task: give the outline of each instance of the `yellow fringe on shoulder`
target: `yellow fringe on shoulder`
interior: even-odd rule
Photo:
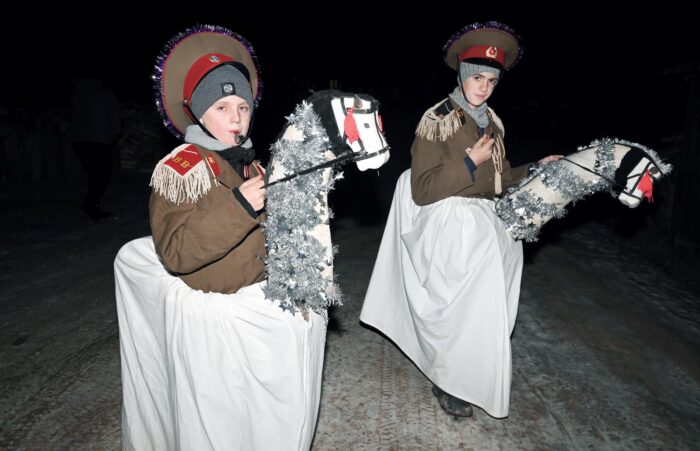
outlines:
[[[416,129],[416,135],[420,136],[430,141],[444,141],[454,134],[458,130],[462,127],[462,123],[454,110],[441,118],[436,115],[434,110],[444,102],[444,100],[439,102],[425,112]]]

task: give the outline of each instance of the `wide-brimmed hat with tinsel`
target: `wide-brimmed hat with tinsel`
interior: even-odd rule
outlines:
[[[253,94],[255,106],[259,103],[262,93],[262,85],[258,60],[251,44],[246,39],[234,32],[223,27],[208,25],[197,25],[178,34],[169,41],[157,59],[153,78],[157,106],[167,128],[181,140],[184,136],[186,127],[194,123],[187,110],[187,104],[197,84],[207,73],[224,64],[241,64],[247,70]]]
[[[465,26],[452,36],[443,47],[444,59],[448,66],[457,71],[461,61],[476,59],[483,61],[492,61],[505,70],[512,68],[522,57],[523,49],[520,43],[521,39],[511,28],[504,24],[493,21],[483,23],[475,23]]]

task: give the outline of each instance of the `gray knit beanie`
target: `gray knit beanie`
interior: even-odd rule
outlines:
[[[224,64],[214,69],[205,76],[198,84],[194,90],[191,99],[191,110],[197,119],[201,119],[208,108],[221,98],[232,95],[240,97],[247,101],[251,108],[254,106],[252,90],[249,82],[245,75],[231,65]]]
[[[500,69],[484,65],[476,64],[463,61],[460,62],[459,71],[460,82],[462,83],[468,78],[478,73],[487,72],[493,73],[500,78],[501,71]]]

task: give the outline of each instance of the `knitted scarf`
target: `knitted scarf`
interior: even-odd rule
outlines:
[[[244,170],[244,166],[250,164],[255,156],[255,151],[252,147],[252,142],[249,138],[245,140],[243,144],[233,147],[228,144],[213,138],[204,132],[199,125],[191,125],[186,128],[185,142],[201,146],[209,150],[216,151],[224,159],[243,177]]]

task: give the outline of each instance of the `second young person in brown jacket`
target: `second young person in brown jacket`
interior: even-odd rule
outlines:
[[[503,73],[517,62],[523,52],[516,36],[508,27],[492,23],[485,26],[476,24],[466,28],[464,33],[447,46],[446,63],[458,72],[458,85],[446,100],[427,111],[418,127],[412,148],[411,189],[414,201],[419,205],[431,204],[453,196],[483,199],[491,199],[524,178],[532,164],[527,164],[513,168],[507,160],[504,145],[504,127],[495,113],[487,104]],[[469,416],[473,412],[470,403],[446,392],[436,383],[432,388],[442,408],[452,415]],[[538,162],[545,163],[562,157],[554,154]],[[475,273],[472,277],[482,277],[488,281],[488,275]],[[459,239],[470,240],[477,239],[466,234]],[[518,262],[522,259],[518,242]],[[491,224],[482,223],[478,227],[491,227]],[[482,370],[475,365],[473,372]],[[484,258],[474,254],[473,259]],[[464,349],[467,354],[473,351]]]
[[[445,62],[458,73],[457,86],[448,97],[426,111],[419,123],[411,150],[412,168],[399,178],[387,224],[363,306],[361,321],[379,330],[397,344],[431,381],[440,406],[451,416],[471,416],[473,403],[498,418],[508,416],[511,375],[510,337],[517,313],[522,265],[522,244],[510,237],[495,212],[493,198],[526,176],[530,164],[512,168],[505,155],[503,124],[487,104],[503,73],[517,62],[521,53],[518,38],[507,26],[493,22],[485,24],[472,24],[461,30],[446,45]],[[551,156],[539,161],[544,163],[559,157]]]

